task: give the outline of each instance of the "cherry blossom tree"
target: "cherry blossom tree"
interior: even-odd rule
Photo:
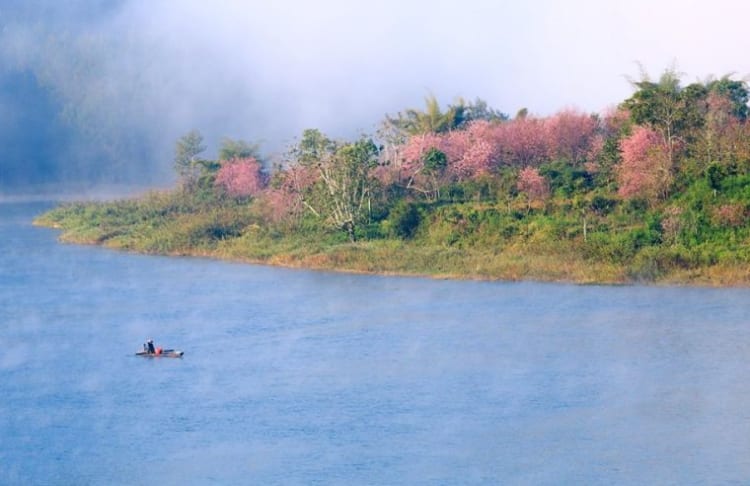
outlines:
[[[491,174],[503,165],[517,167],[537,167],[553,158],[577,164],[596,160],[603,149],[604,143],[597,118],[574,110],[564,110],[550,118],[518,117],[512,121],[486,120],[475,120],[465,125],[460,129],[439,133],[428,132],[410,136],[398,149],[390,164],[382,164],[376,172],[380,181],[397,181],[405,187],[431,197],[439,193],[439,187],[451,182],[469,180]],[[425,164],[427,157],[435,162],[437,151],[444,156],[445,168]]]
[[[586,155],[586,162],[584,163],[584,167],[589,173],[594,174],[600,171],[600,163],[599,161],[605,149],[605,140],[604,136],[596,133],[590,141]]]
[[[502,163],[512,166],[521,167],[540,164],[545,161],[548,153],[547,142],[544,131],[544,122],[540,119],[527,116],[522,118],[518,117],[511,121],[500,124],[493,135]]]
[[[482,120],[478,120],[469,124],[465,130],[451,132],[445,136],[445,143],[443,149],[448,158],[448,170],[456,180],[472,179],[492,172],[498,158],[499,148],[495,140],[495,130],[498,124]]]
[[[444,136],[432,133],[411,136],[399,152],[397,160],[392,170],[396,172],[396,179],[402,182],[405,188],[422,194],[431,199],[436,199],[439,195],[439,187],[448,182],[444,179],[447,156],[444,151],[447,145],[444,140]]]
[[[244,158],[237,158],[224,162],[219,169],[216,175],[215,186],[221,189],[228,195],[234,197],[247,197],[256,195],[265,187],[265,181],[261,169],[260,163],[253,157],[248,157]]]
[[[544,134],[546,139],[547,153],[548,157],[554,160],[563,160],[573,164],[578,164],[587,160],[592,142],[597,134],[598,122],[595,117],[569,108],[560,112],[544,120]]]
[[[672,179],[672,164],[669,150],[665,145],[664,138],[656,130],[641,126],[636,126],[630,136],[620,141],[620,148],[622,155],[622,161],[618,169],[619,194],[626,199],[642,197],[652,201],[665,197]]]
[[[278,168],[272,176],[269,185],[259,196],[259,205],[266,220],[277,223],[283,221],[299,219],[305,208],[315,211],[306,201],[306,192],[316,183],[316,174],[310,168],[299,165],[293,165],[285,169]]]
[[[549,187],[544,177],[540,174],[538,169],[533,167],[526,167],[519,172],[517,187],[519,191],[527,196],[530,208],[531,202],[538,201],[544,201],[549,195]]]
[[[443,139],[440,135],[433,133],[426,133],[409,137],[406,143],[402,146],[398,155],[401,163],[400,167],[409,175],[421,170],[421,165],[423,157],[432,149],[442,150],[443,146]]]

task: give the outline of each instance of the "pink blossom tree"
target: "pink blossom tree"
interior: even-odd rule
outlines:
[[[408,189],[424,195],[429,199],[436,199],[439,195],[440,186],[444,185],[448,182],[446,178],[447,155],[444,151],[450,149],[443,135],[432,133],[426,133],[410,137],[400,151],[399,156],[392,169],[397,173],[396,178]]]
[[[298,199],[295,194],[282,188],[275,188],[269,187],[261,193],[256,204],[260,207],[260,211],[264,219],[269,222],[276,223],[293,220],[297,216],[301,214],[301,206]]]
[[[300,217],[306,207],[305,194],[316,181],[316,174],[310,168],[299,165],[293,165],[285,169],[279,169],[274,173],[268,186],[259,196],[259,201],[262,213],[266,220],[277,223],[283,221],[295,220]]]
[[[636,126],[630,136],[620,140],[620,148],[622,156],[622,161],[618,169],[619,195],[627,199],[640,197],[653,201],[666,196],[672,179],[672,167],[669,149],[665,146],[664,139],[656,130],[641,126]]]
[[[453,177],[457,180],[473,179],[491,173],[495,166],[498,156],[498,146],[495,140],[495,132],[497,124],[482,120],[478,120],[469,124],[467,128],[463,130],[451,132],[445,135],[443,149],[448,158],[448,168]]]
[[[538,169],[533,167],[526,167],[519,172],[517,187],[519,191],[527,196],[530,208],[532,202],[537,202],[546,200],[549,195],[549,188],[547,182],[544,177],[540,174]]]
[[[605,147],[605,141],[604,136],[596,133],[590,141],[586,157],[586,162],[584,163],[584,167],[589,173],[594,174],[600,171],[600,163],[599,161]]]
[[[527,116],[500,123],[483,120],[472,121],[465,128],[441,133],[430,132],[411,136],[399,147],[393,161],[378,168],[377,176],[380,181],[398,181],[406,187],[431,197],[438,193],[439,186],[456,181],[470,180],[490,174],[502,165],[520,167],[536,167],[552,159],[559,159],[578,164],[597,159],[604,145],[597,118],[574,110],[566,110],[546,119]],[[445,169],[437,171],[435,165],[424,164],[430,153],[434,163],[436,151],[445,156]]]
[[[568,109],[559,112],[553,116],[544,120],[544,131],[548,157],[554,160],[563,160],[573,164],[578,164],[587,160],[592,142],[597,134],[598,122],[595,117],[572,109]]]
[[[428,133],[411,136],[400,149],[398,156],[399,167],[404,173],[404,177],[408,178],[414,174],[420,172],[423,168],[423,157],[432,149],[440,150],[445,148],[442,137],[434,133],[430,132]]]
[[[245,158],[237,158],[224,162],[218,170],[215,181],[215,186],[228,195],[234,197],[247,197],[256,195],[265,187],[265,181],[261,169],[261,164],[253,157],[247,157]]]
[[[544,131],[544,124],[543,120],[527,116],[528,117],[517,118],[509,122],[500,124],[494,134],[494,138],[501,162],[507,165],[519,167],[539,165],[546,160],[548,151],[547,142]]]

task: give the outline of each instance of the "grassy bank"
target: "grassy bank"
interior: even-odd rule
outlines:
[[[342,232],[326,230],[313,219],[304,219],[293,227],[281,224],[269,225],[255,205],[247,201],[205,198],[177,191],[151,194],[138,199],[107,202],[65,204],[40,216],[35,224],[62,229],[60,240],[70,243],[102,245],[109,248],[150,254],[203,256],[237,261],[293,267],[367,273],[429,276],[436,278],[559,281],[586,284],[658,283],[721,286],[744,286],[750,284],[750,267],[742,250],[746,237],[740,232],[725,233],[714,245],[698,244],[692,249],[679,242],[666,243],[653,217],[626,207],[602,216],[588,215],[584,226],[583,217],[571,217],[563,201],[535,209],[506,203],[438,203],[416,207],[418,219],[409,238],[393,236],[393,229],[404,215],[395,210],[363,229],[370,236],[351,243]]]

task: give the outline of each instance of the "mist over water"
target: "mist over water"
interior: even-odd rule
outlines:
[[[49,204],[0,204],[0,456],[0,484],[137,484],[141,482],[247,484],[742,484],[750,480],[750,386],[745,373],[750,344],[748,289],[594,287],[525,283],[456,282],[309,272],[196,259],[151,257],[55,243],[56,231],[30,226],[30,218]],[[146,360],[132,355],[150,337],[160,344],[185,350],[184,359]]]

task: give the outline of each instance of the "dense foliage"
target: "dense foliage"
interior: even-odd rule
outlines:
[[[750,224],[750,127],[747,120],[748,85],[727,77],[683,86],[677,73],[669,69],[655,82],[646,76],[633,83],[634,94],[608,113],[590,114],[568,109],[547,117],[534,117],[524,110],[512,119],[479,100],[469,104],[461,100],[442,111],[434,96],[427,99],[425,110],[412,109],[387,117],[379,134],[350,141],[332,140],[318,130],[306,130],[285,159],[270,166],[261,158],[257,146],[241,141],[225,140],[217,161],[199,159],[203,150],[201,134],[193,131],[178,141],[174,162],[182,182],[176,191],[113,204],[72,206],[47,215],[47,221],[63,225],[77,241],[94,239],[118,246],[158,252],[203,253],[262,261],[372,271],[389,271],[499,278],[535,278],[601,282],[646,281],[700,281],[716,283],[750,283]]]

